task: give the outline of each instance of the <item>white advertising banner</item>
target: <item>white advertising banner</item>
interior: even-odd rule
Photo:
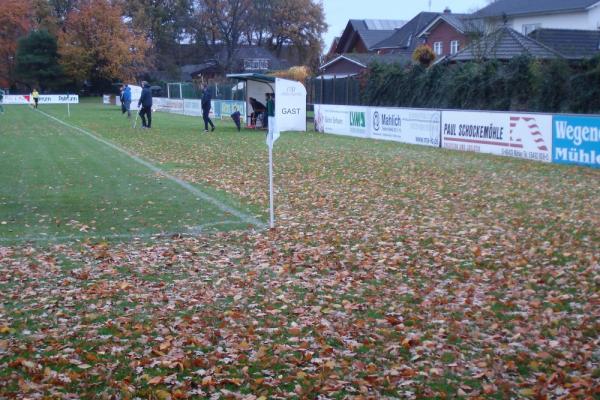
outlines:
[[[297,131],[306,132],[306,97],[307,93],[305,87],[299,82],[280,78],[276,78],[275,87],[275,110],[276,126],[280,132],[289,131]]]
[[[158,97],[153,97],[153,109],[156,111],[166,112],[190,116],[202,116],[201,100],[185,99],[186,100],[178,99],[173,99]],[[213,110],[211,108],[210,117],[214,116]],[[214,106],[214,100],[211,104]]]
[[[388,140],[401,142],[435,147],[439,147],[440,143],[440,122],[441,116],[439,111],[410,109],[370,107],[371,133],[371,137],[375,139]]]
[[[78,95],[66,95],[40,95],[38,100],[39,104],[75,104],[79,103],[79,99]],[[32,95],[5,95],[3,100],[4,104],[33,104],[34,102]]]
[[[315,105],[315,130],[321,132],[349,136],[401,142],[435,147],[439,147],[441,113],[436,110],[428,110],[357,106],[323,105]]]
[[[190,116],[202,116],[202,108],[201,104],[202,104],[201,100],[184,100],[184,114]],[[212,112],[212,107],[211,110]]]
[[[157,98],[153,98],[153,107],[158,111],[180,114],[184,114],[184,101],[180,99]]]
[[[368,117],[369,111],[368,107],[352,106],[326,105],[322,105],[314,104],[314,115],[315,130],[319,132],[341,135],[368,138],[370,135],[369,119]]]
[[[33,102],[33,101],[30,95],[5,95],[3,101],[4,104],[29,104]]]
[[[516,112],[497,113],[489,112],[453,111],[442,111],[442,147],[450,149],[487,153],[539,161],[552,162],[552,115],[528,114]]]

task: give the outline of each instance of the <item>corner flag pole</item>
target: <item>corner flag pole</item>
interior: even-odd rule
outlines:
[[[68,114],[69,119],[71,115],[70,112],[70,96],[67,92],[67,102]]]
[[[273,173],[273,158],[272,153],[274,142],[278,139],[280,135],[276,121],[276,117],[268,117],[267,145],[269,150],[269,189],[270,211],[270,228],[274,228],[275,224],[274,211],[274,196]]]
[[[269,147],[269,182],[270,214],[270,228],[274,228],[274,199],[273,176],[273,167],[272,154],[273,146],[272,141],[271,144],[267,147]],[[272,133],[269,133],[269,135],[272,139]]]

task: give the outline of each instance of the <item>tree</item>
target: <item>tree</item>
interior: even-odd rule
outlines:
[[[49,32],[52,36],[56,37],[58,33],[60,26],[60,22],[56,15],[52,6],[51,1],[45,0],[30,0],[32,4],[33,9],[33,13],[34,25],[36,29],[45,30]]]
[[[27,0],[0,0],[0,86],[9,86],[15,84],[15,56],[17,48],[18,39],[27,33],[32,26],[32,20],[31,3]]]
[[[149,66],[146,54],[150,45],[144,36],[133,31],[122,21],[122,9],[108,0],[86,0],[81,7],[70,12],[59,35],[59,53],[61,57],[61,62],[66,74],[78,84],[82,84],[86,80],[98,81],[125,80],[132,80]]]
[[[416,62],[425,67],[429,67],[436,57],[435,53],[433,51],[430,46],[425,44],[417,47],[414,51],[412,55],[412,59]]]
[[[314,69],[318,66],[323,47],[322,34],[327,30],[322,3],[316,3],[311,0],[273,0],[274,4],[271,20],[271,37],[270,44],[277,54],[280,55],[284,45],[290,46],[297,51],[301,59],[306,60],[306,64]]]
[[[64,24],[69,13],[75,9],[79,2],[79,0],[40,0],[43,2],[47,2],[51,10],[51,13],[60,25]]]
[[[181,42],[191,30],[194,0],[129,0],[123,3],[125,15],[131,19],[131,24],[134,29],[145,33],[151,42],[153,57],[156,61],[158,66],[163,68],[178,61],[180,57],[177,51]]]
[[[226,58],[224,67],[227,71],[231,67],[236,50],[243,44],[254,46],[264,46],[275,52],[280,58],[286,48],[296,52],[299,59],[305,60],[305,65],[315,68],[319,63],[323,45],[321,37],[327,26],[324,21],[324,13],[322,4],[313,0],[201,0],[196,3],[196,15],[195,36],[198,42],[210,48],[215,52],[221,49],[225,50]]]
[[[244,35],[248,45],[264,46],[266,43],[271,31],[274,12],[275,1],[271,0],[254,0],[255,5],[249,11],[249,23],[246,27],[247,30]]]
[[[199,18],[216,39],[212,43],[221,43],[226,53],[226,58],[224,67],[227,72],[232,65],[234,54],[239,47],[244,33],[249,23],[250,11],[253,5],[251,0],[202,0],[200,9]]]
[[[21,38],[18,43],[18,47],[16,55],[16,62],[17,76],[30,86],[37,86],[44,90],[48,87],[57,87],[62,83],[63,73],[61,68],[58,62],[57,41],[51,34],[44,30],[30,32],[28,36]]]

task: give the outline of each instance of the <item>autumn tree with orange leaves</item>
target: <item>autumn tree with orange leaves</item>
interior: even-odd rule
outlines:
[[[59,34],[59,52],[61,56],[61,63],[66,74],[78,84],[82,84],[86,80],[98,81],[132,80],[150,65],[146,55],[150,45],[145,36],[135,32],[122,21],[122,8],[108,0],[88,0],[82,2],[79,7],[68,14],[63,29]]]
[[[19,37],[26,35],[32,26],[32,9],[30,1],[26,0],[0,0],[0,87],[6,87],[14,84],[15,64],[15,57]]]

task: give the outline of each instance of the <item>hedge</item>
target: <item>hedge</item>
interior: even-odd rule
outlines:
[[[363,84],[361,102],[366,105],[401,107],[466,109],[496,110],[505,110],[552,112],[600,113],[600,56],[583,62],[571,63],[561,59],[549,60],[537,60],[524,55],[507,62],[493,60],[455,64],[440,63],[428,68],[418,65],[382,64],[375,63],[370,65],[366,74],[362,79]]]

